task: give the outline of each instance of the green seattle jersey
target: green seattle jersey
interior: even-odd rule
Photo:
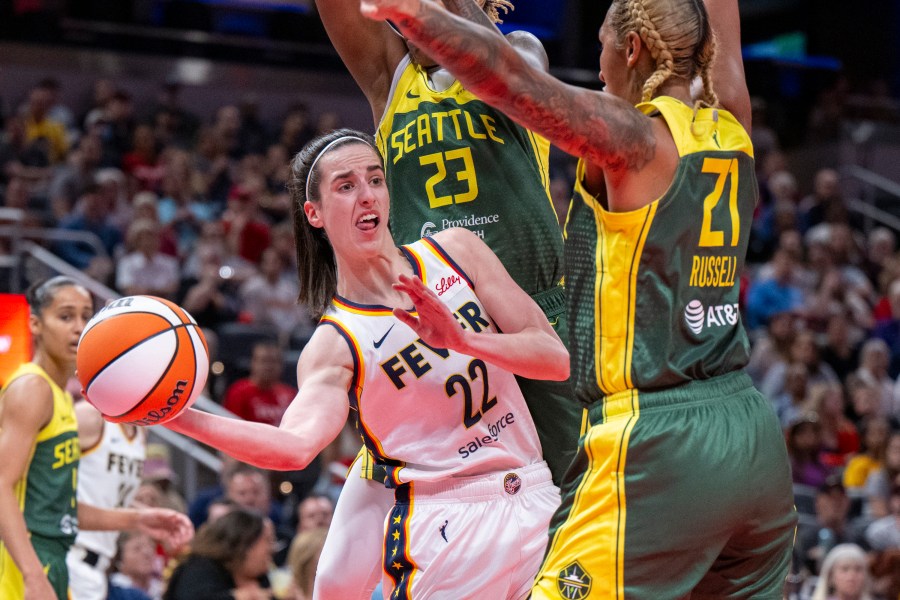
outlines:
[[[77,474],[80,452],[76,418],[71,395],[56,384],[42,368],[33,363],[26,363],[19,367],[10,378],[10,383],[19,377],[30,374],[36,375],[47,381],[51,388],[53,399],[53,414],[49,423],[38,432],[23,476],[15,483],[14,492],[30,534],[63,541],[68,546],[74,542],[77,532],[77,504],[76,500]],[[0,396],[0,410],[2,410],[2,396]]]
[[[449,227],[466,227],[480,236],[497,255],[515,281],[530,295],[553,288],[562,278],[563,244],[559,226],[549,194],[548,167],[549,142],[518,125],[471,94],[457,81],[441,92],[431,89],[426,72],[406,57],[397,68],[389,102],[377,132],[377,143],[385,162],[386,178],[392,201],[390,227],[397,244],[407,244]]]
[[[739,286],[758,192],[752,146],[748,134],[732,115],[723,110],[701,109],[695,117],[692,108],[670,97],[660,97],[636,107],[647,115],[661,114],[672,133],[680,158],[672,184],[664,195],[641,209],[628,212],[609,212],[583,188],[584,164],[579,164],[578,180],[566,230],[566,276],[573,383],[578,398],[586,403],[629,389],[647,390],[669,387],[726,373],[743,367],[749,358],[749,342],[741,321],[738,304]]]

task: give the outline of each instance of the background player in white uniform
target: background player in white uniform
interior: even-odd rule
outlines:
[[[389,485],[396,486],[397,502],[386,524],[385,593],[397,598],[517,598],[526,595],[545,548],[550,513],[558,502],[530,417],[511,374],[561,380],[568,376],[568,353],[535,302],[516,285],[493,253],[473,233],[456,228],[398,250],[388,228],[389,204],[382,163],[369,135],[342,129],[312,141],[294,161],[292,195],[298,207],[296,220],[302,296],[313,313],[328,311],[300,358],[298,369],[299,392],[278,429],[255,423],[229,421],[191,409],[168,426],[230,453],[240,460],[270,469],[301,469],[339,433],[351,408],[356,409],[358,427],[372,453],[389,467]]]
[[[80,444],[82,448],[79,470],[77,496],[79,500],[101,508],[122,508],[129,507],[140,484],[146,450],[146,432],[134,425],[105,422],[99,411],[87,402],[82,401],[75,404]],[[111,562],[116,552],[118,531],[85,531],[79,532],[67,555],[72,600],[104,600],[107,596],[108,579],[107,574]]]

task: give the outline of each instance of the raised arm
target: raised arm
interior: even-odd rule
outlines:
[[[432,0],[361,0],[361,12],[374,19],[392,19],[409,39],[457,77],[467,89],[505,113],[524,127],[540,134],[565,151],[607,170],[642,167],[649,160],[655,141],[649,120],[625,101],[610,95],[568,85],[535,67],[495,33],[453,15]]]
[[[367,19],[360,14],[358,0],[316,0],[315,4],[330,39],[346,67],[369,102],[372,109],[374,122],[378,123],[384,111],[396,67],[407,51],[404,41],[383,22],[377,22]]]
[[[331,327],[319,327],[305,348],[298,363],[298,394],[288,408],[279,427],[217,416],[194,409],[167,423],[166,427],[214,447],[239,460],[262,468],[274,470],[300,470],[306,467],[340,432],[347,419],[349,408],[348,392],[353,374],[351,354],[347,345]]]
[[[712,67],[712,82],[722,107],[732,113],[749,133],[751,126],[751,104],[745,77],[741,51],[740,22],[738,4],[737,0],[704,0],[709,15],[711,27],[717,36],[717,47],[716,58]]]
[[[417,316],[395,308],[394,314],[417,332],[426,343],[435,347],[446,348],[485,360],[515,374],[533,379],[564,380],[569,377],[569,354],[538,305],[516,284],[497,257],[479,237],[467,229],[456,228],[443,231],[435,235],[435,239],[454,259],[473,281],[478,298],[501,333],[477,332],[470,329],[463,330],[434,292],[425,286],[420,279],[401,276],[395,288],[407,293],[416,307]]]

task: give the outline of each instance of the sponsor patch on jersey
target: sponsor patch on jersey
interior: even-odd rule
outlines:
[[[557,587],[559,592],[562,597],[568,600],[582,600],[588,597],[592,586],[592,579],[586,572],[577,560],[562,569],[558,575],[557,580]]]
[[[516,495],[521,488],[522,484],[521,478],[515,473],[508,473],[504,478],[504,490],[507,494],[512,495]]]
[[[420,231],[420,238],[430,237],[431,236],[438,231],[437,226],[429,221],[424,223]]]
[[[737,303],[731,304],[704,306],[702,302],[695,299],[688,303],[684,311],[684,321],[688,328],[696,335],[700,335],[704,329],[733,326],[739,322],[739,309]]]

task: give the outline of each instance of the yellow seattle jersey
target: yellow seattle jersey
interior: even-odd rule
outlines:
[[[548,167],[549,142],[520,126],[464,89],[459,81],[454,81],[444,90],[434,90],[424,69],[410,61],[407,55],[396,70],[387,107],[377,130],[377,143],[385,162],[386,178],[392,202],[390,224],[395,240],[403,245],[451,227],[464,227],[479,235],[498,257],[518,285],[531,295],[556,287],[562,277],[563,242],[556,215],[550,199]]]
[[[702,108],[695,116],[692,108],[670,97],[659,97],[636,108],[649,115],[665,119],[681,157],[671,186],[663,196],[632,212],[609,212],[583,188],[584,165],[579,163],[578,178],[566,230],[566,274],[573,384],[578,398],[588,404],[606,395],[631,389],[649,390],[674,386],[694,380],[706,379],[741,368],[748,361],[749,345],[738,308],[739,285],[758,193],[750,136],[728,111]]]
[[[33,363],[25,363],[13,374],[7,387],[17,378],[27,375],[36,375],[44,379],[51,387],[53,399],[53,414],[49,423],[38,432],[22,478],[16,482],[14,490],[20,509],[23,513],[28,531],[40,537],[63,540],[67,545],[73,542],[77,533],[77,505],[76,501],[77,475],[80,453],[76,418],[71,395],[59,387],[42,368]],[[3,410],[3,397],[0,395],[0,410]]]

